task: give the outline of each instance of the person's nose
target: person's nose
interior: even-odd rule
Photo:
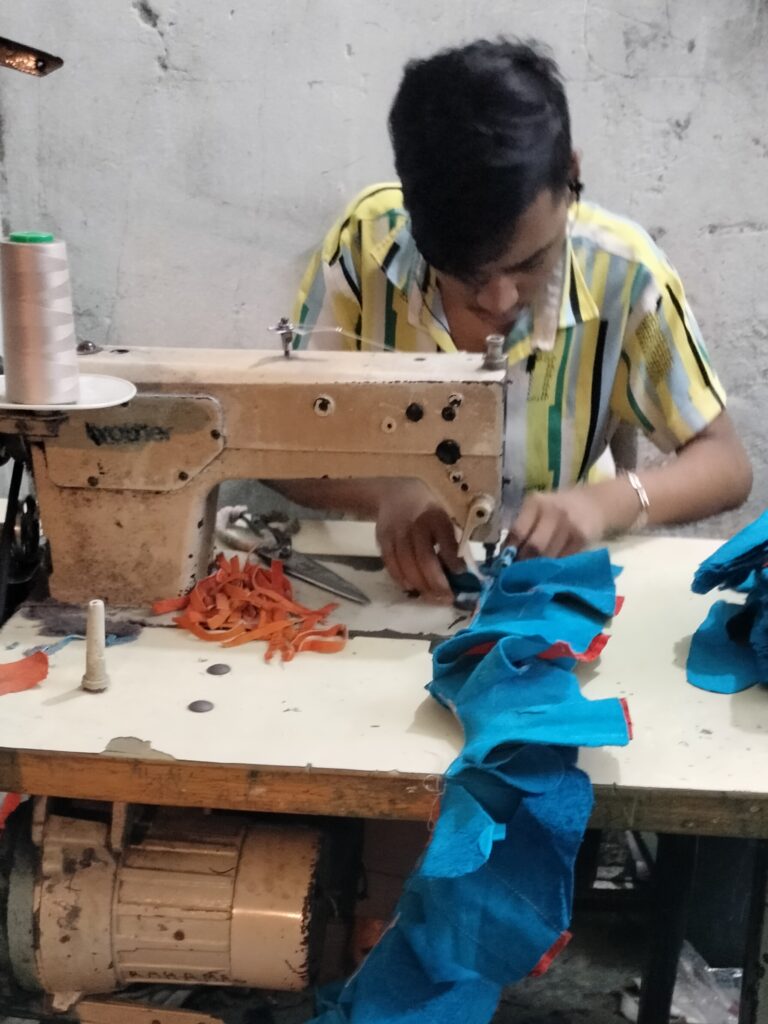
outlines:
[[[488,314],[494,316],[503,316],[516,308],[519,302],[519,293],[515,279],[512,275],[496,274],[488,282],[483,284],[477,291],[475,295],[475,302],[478,307]]]

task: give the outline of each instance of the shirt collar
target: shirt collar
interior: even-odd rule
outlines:
[[[372,247],[371,254],[384,272],[388,280],[406,296],[414,284],[418,285],[424,279],[426,272],[426,262],[418,251],[410,231],[407,214],[397,223]]]
[[[537,297],[529,316],[531,351],[549,352],[554,349],[559,332],[599,317],[599,309],[587,285],[573,249],[571,238],[568,233],[563,246],[563,253],[547,282]]]
[[[559,319],[559,328],[564,329],[599,318],[600,314],[598,306],[587,284],[578,261],[575,255],[570,233],[566,241],[566,257],[565,261],[566,273],[563,283],[562,296]]]
[[[529,351],[552,351],[559,331],[599,318],[599,309],[588,287],[576,257],[569,231],[564,246],[563,256],[537,300],[532,311],[523,315],[531,327],[527,340]],[[419,319],[425,306],[428,291],[435,292],[434,275],[416,247],[410,229],[407,214],[371,249],[371,254],[384,272],[389,282],[407,298],[414,322]],[[454,348],[453,344],[445,344],[449,336],[437,321],[432,331],[440,348]],[[513,327],[508,338],[508,346],[518,349],[520,332]]]

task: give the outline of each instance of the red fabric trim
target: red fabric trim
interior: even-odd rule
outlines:
[[[565,641],[557,642],[538,655],[541,659],[552,660],[564,657],[569,657],[581,662],[593,661],[601,654],[607,643],[609,638],[607,634],[601,633],[595,636],[588,647],[584,652],[577,652]]]
[[[620,703],[622,707],[627,725],[629,737],[630,741],[633,737],[633,726],[628,703],[626,698],[620,698]]]
[[[18,808],[21,802],[21,795],[8,792],[0,804],[0,832],[4,829],[6,823],[11,814]]]
[[[530,977],[540,977],[548,970],[554,960],[567,945],[571,940],[573,934],[566,930],[560,936],[545,954],[541,958],[538,963],[530,973]]]
[[[491,651],[498,641],[488,641],[480,644],[462,653],[462,657],[484,655]]]
[[[623,607],[625,600],[624,596],[620,595],[617,595],[613,614],[614,616],[619,614]]]

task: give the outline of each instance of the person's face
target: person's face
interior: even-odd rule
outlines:
[[[556,194],[545,188],[521,215],[505,252],[499,259],[482,267],[473,277],[461,278],[438,272],[438,279],[449,327],[458,348],[482,349],[486,336],[492,333],[506,334],[524,309],[531,305],[537,294],[545,285],[562,256],[566,233],[570,193],[566,191]]]

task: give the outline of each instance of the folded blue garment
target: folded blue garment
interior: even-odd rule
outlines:
[[[454,983],[436,983],[431,980],[418,955],[411,947],[396,920],[368,956],[363,966],[340,990],[337,985],[322,993],[317,1004],[321,1014],[314,1019],[314,1024],[466,1024],[470,1021],[489,1021],[493,1015],[501,994],[501,987],[480,976]]]
[[[714,604],[692,639],[686,666],[688,680],[695,686],[714,692],[733,694],[759,683],[768,683],[768,572],[764,567],[768,557],[768,511],[724,544],[697,568],[692,585],[693,592],[704,594],[716,586],[724,589],[729,587],[747,596],[744,603],[720,601]]]
[[[532,973],[562,942],[570,921],[574,862],[593,805],[589,778],[576,767],[579,745],[627,744],[630,726],[620,700],[589,701],[582,695],[569,658],[548,661],[540,657],[557,643],[579,652],[589,649],[616,605],[614,572],[605,551],[555,561],[542,560],[510,565],[508,555],[500,560],[473,624],[434,650],[434,676],[428,688],[435,698],[453,709],[465,731],[465,746],[446,774],[439,815],[429,847],[406,884],[394,922],[350,981],[326,994],[317,1024],[486,1024],[493,1014],[502,988]]]
[[[533,600],[521,595],[509,597],[510,614],[507,618],[500,609],[494,608],[487,614],[483,611],[469,627],[460,631],[437,648],[433,657],[434,680],[442,679],[460,658],[474,649],[496,643],[500,639],[508,639],[507,654],[510,661],[525,661],[547,650],[556,644],[566,643],[577,654],[584,654],[602,630],[605,619],[595,613],[546,595],[534,595]]]
[[[753,584],[746,601],[746,607],[752,614],[751,628],[749,635],[749,642],[756,655],[761,681],[768,682],[768,570],[761,569],[753,574]]]
[[[474,871],[458,877],[425,877],[421,868],[409,881],[406,892],[419,895],[423,919],[413,931],[408,917],[402,916],[399,922],[435,980],[450,980],[473,972],[504,985],[527,976],[568,927],[570,920],[574,862],[592,806],[592,790],[587,776],[572,765],[563,772],[558,785],[541,794],[529,794],[521,800],[502,837],[493,842],[488,859]]]
[[[449,780],[446,785],[441,801],[440,814],[419,870],[422,878],[439,877],[447,879],[472,873],[477,870],[488,860],[494,842],[506,837],[506,824],[501,824],[486,810],[475,796],[459,781]]]
[[[496,606],[506,613],[509,597],[515,594],[534,594],[570,598],[600,614],[604,618],[613,616],[616,602],[614,580],[621,570],[611,564],[607,551],[603,549],[596,552],[586,552],[559,559],[537,559],[512,562],[501,567],[497,576],[497,582],[482,605],[481,616],[486,615]]]
[[[626,742],[627,724],[624,708],[618,700],[589,701],[583,698],[576,675],[556,664],[539,659],[510,664],[508,651],[515,652],[515,637],[501,639],[458,686],[449,674],[434,680],[428,689],[442,694],[446,678],[451,682],[452,705],[464,728],[465,738],[463,757],[468,762],[477,763],[502,743],[528,742],[585,746],[597,746]]]
[[[720,601],[711,606],[706,619],[693,636],[686,666],[688,682],[702,689],[717,693],[732,694],[746,689],[768,678],[762,676],[756,653],[748,642],[737,642],[730,639],[728,632],[728,624],[745,610],[743,605]]]
[[[498,745],[477,764],[464,755],[450,766],[446,773],[446,782],[452,779],[467,779],[470,775],[477,780],[469,787],[482,806],[499,808],[498,797],[494,788],[492,797],[486,793],[486,787],[479,781],[478,776],[490,784],[501,781],[510,795],[540,794],[558,785],[566,768],[576,764],[577,752],[575,748],[511,742]],[[493,815],[499,820],[506,820],[510,813],[497,810]],[[515,806],[509,796],[503,806]]]
[[[745,583],[752,571],[762,568],[768,560],[768,510],[759,517],[723,544],[708,558],[700,565],[695,574],[692,588],[695,593],[705,594],[715,587],[734,589]]]

